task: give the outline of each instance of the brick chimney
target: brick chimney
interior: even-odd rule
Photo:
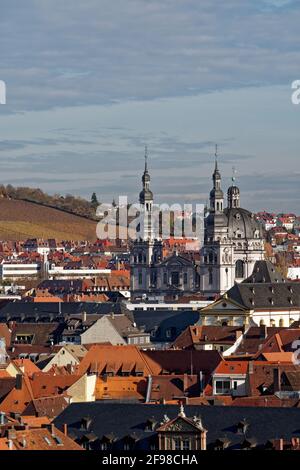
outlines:
[[[188,386],[188,374],[185,373],[183,377],[183,392],[185,392],[187,390]]]
[[[236,336],[236,340],[242,336],[243,332],[240,330],[236,330],[235,334]]]
[[[261,328],[261,338],[266,339],[268,335],[267,328],[267,326],[265,325],[263,325],[259,328]]]

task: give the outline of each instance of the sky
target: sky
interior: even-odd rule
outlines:
[[[102,202],[109,202],[120,195],[127,195],[130,201],[136,201],[140,189],[144,160],[144,145],[148,146],[151,187],[158,203],[205,203],[212,185],[211,176],[213,170],[215,143],[219,145],[219,164],[224,194],[231,183],[232,167],[236,168],[237,182],[241,192],[241,205],[251,210],[292,211],[300,215],[299,166],[300,106],[291,103],[292,81],[300,79],[300,0],[120,0],[11,0],[0,4],[0,79],[5,81],[7,89],[7,103],[0,106],[0,183],[38,187],[50,193],[75,194],[89,198],[94,190]]]

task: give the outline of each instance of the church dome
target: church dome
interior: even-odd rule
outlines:
[[[239,188],[236,186],[230,186],[228,189],[227,194],[229,199],[230,198],[233,196],[239,196],[240,192]]]
[[[213,214],[215,213],[210,213],[206,219],[206,225],[209,226],[222,227],[226,227],[228,222],[227,216],[226,216],[224,212],[219,212],[221,213]]]
[[[254,214],[245,209],[239,208],[228,208],[223,211],[227,216],[228,238],[262,238],[262,229],[260,224],[255,218]]]

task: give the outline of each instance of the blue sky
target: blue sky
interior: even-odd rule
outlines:
[[[7,84],[7,105],[0,105],[0,146],[1,182],[21,185],[38,186],[49,192],[72,193],[89,197],[94,190],[102,201],[109,201],[120,194],[127,194],[133,201],[140,189],[144,144],[148,145],[153,189],[158,202],[204,202],[210,189],[215,141],[219,144],[224,191],[230,183],[232,166],[236,166],[243,206],[253,210],[296,211],[299,215],[299,155],[300,107],[291,103],[291,82],[300,78],[299,1],[279,0],[159,0],[63,0],[11,0],[1,5],[0,28],[0,78]]]

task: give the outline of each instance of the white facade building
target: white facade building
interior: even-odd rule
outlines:
[[[254,214],[240,207],[240,190],[234,183],[234,176],[232,180],[232,186],[228,189],[227,198],[227,208],[224,208],[224,196],[221,187],[221,176],[218,166],[216,154],[215,169],[213,175],[213,188],[210,193],[210,204],[209,213],[205,220],[205,229],[204,242],[201,252],[200,281],[201,291],[206,295],[223,294],[237,282],[241,282],[252,273],[255,262],[264,258],[264,243],[261,226],[255,218]]]

